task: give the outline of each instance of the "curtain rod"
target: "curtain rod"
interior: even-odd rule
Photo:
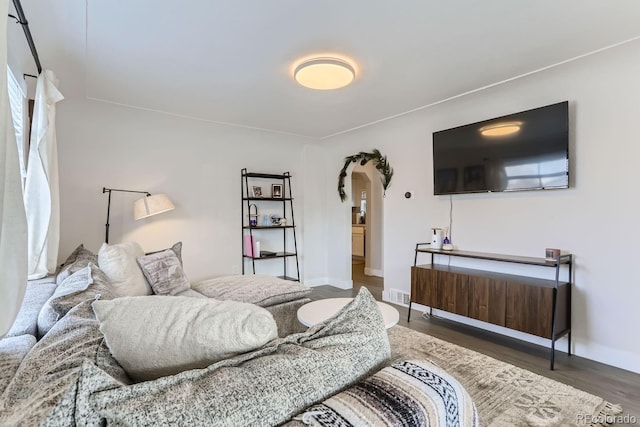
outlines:
[[[18,17],[9,14],[10,17],[16,19],[17,23],[21,24],[30,49],[34,59],[39,75],[42,71],[42,68],[36,48],[30,31],[28,22],[24,14],[20,0],[12,0]]]

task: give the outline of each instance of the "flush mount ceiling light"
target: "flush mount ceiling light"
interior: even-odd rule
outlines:
[[[295,80],[300,84],[308,88],[320,90],[329,90],[341,88],[350,84],[355,79],[355,71],[353,66],[345,61],[340,59],[327,57],[320,57],[304,61],[295,68],[294,75]]]
[[[515,121],[513,122],[507,122],[497,123],[486,126],[479,129],[480,133],[485,136],[502,136],[507,135],[518,132],[522,126],[522,122]]]

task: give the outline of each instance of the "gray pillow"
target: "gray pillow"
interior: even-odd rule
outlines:
[[[219,360],[258,348],[277,337],[277,326],[271,314],[266,309],[250,304],[231,301],[219,301],[211,299],[174,296],[143,296],[118,298],[112,301],[95,301],[92,306],[100,325],[100,329],[113,356],[133,379],[146,381],[196,368],[203,368]]]
[[[56,276],[56,284],[59,284],[72,274],[81,269],[86,267],[89,263],[98,264],[98,256],[84,247],[81,243],[69,256],[60,267]]]
[[[306,297],[312,292],[310,288],[293,281],[281,279],[275,276],[261,275],[236,275],[213,278],[201,281],[194,284],[190,287],[208,297],[223,300],[231,300],[252,303],[260,306],[265,307]]]
[[[38,337],[41,338],[47,334],[60,318],[60,315],[54,311],[51,305],[47,302],[43,306],[40,311],[37,318],[37,329]]]
[[[176,254],[173,250],[168,249],[166,250],[137,258],[137,261],[148,283],[156,295],[175,295],[191,288],[189,282],[182,268],[181,263]]]
[[[172,251],[175,253],[181,264],[183,263],[182,261],[182,257],[181,253],[182,249],[182,242],[177,242],[172,246],[168,249]],[[145,253],[145,255],[151,255],[165,251],[166,249],[162,249],[164,250],[161,250]]]
[[[107,390],[103,389],[92,393],[89,399],[90,405],[107,424],[152,425],[207,425],[226,426],[255,425],[280,425],[310,405],[323,400],[365,377],[389,358],[390,348],[382,316],[374,299],[363,287],[357,297],[334,317],[301,333],[272,341],[259,350],[220,361],[204,369],[198,369],[159,379]]]
[[[56,288],[55,277],[47,277],[49,278],[28,281],[22,304],[14,322],[10,330],[6,336],[19,336],[25,334],[33,335],[34,337],[38,337],[38,316],[43,306],[46,302],[53,294]]]
[[[86,267],[72,274],[64,280],[56,289],[53,294],[44,304],[38,316],[38,332],[40,336],[45,335],[59,319],[65,316],[67,312],[77,305],[84,301],[91,300],[98,298],[107,299],[113,299],[114,295],[110,287],[110,282],[104,273],[94,263],[90,263]]]

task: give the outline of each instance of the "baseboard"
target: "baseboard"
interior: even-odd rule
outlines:
[[[572,345],[572,353],[578,356],[618,368],[640,374],[640,364],[636,354],[630,352],[618,351],[609,347],[604,347],[590,343],[584,344],[577,339],[574,334]],[[495,325],[490,324],[473,319],[434,309],[433,314],[444,319],[455,321],[460,323],[506,336],[545,347],[550,348],[551,344],[550,340]],[[567,353],[567,337],[565,336],[556,341],[555,349],[559,352]],[[413,302],[412,309],[425,312],[429,311],[427,307]],[[412,317],[416,315],[416,313],[412,313]]]
[[[322,278],[307,279],[303,280],[303,284],[307,286],[312,287],[327,285],[328,283],[328,278],[324,277],[320,277]]]
[[[478,320],[436,309],[433,309],[433,315],[437,317],[488,331],[545,347],[550,348],[551,344],[550,340],[528,334],[515,330],[484,322]],[[566,352],[566,338],[560,338],[556,343],[556,350]],[[420,304],[412,303],[412,309],[420,311],[424,313],[428,312],[429,308]],[[413,312],[412,317],[416,314]]]
[[[374,276],[383,278],[383,270],[378,269],[374,269],[366,268],[365,266],[364,273],[365,275],[370,276]]]
[[[353,287],[353,281],[351,280],[344,280],[333,278],[329,278],[329,280],[328,284],[332,286],[336,287],[340,289],[352,289]]]
[[[345,280],[334,279],[323,277],[321,278],[316,278],[312,279],[304,280],[303,284],[310,287],[315,287],[319,286],[328,285],[336,287],[342,289],[353,289],[353,284],[352,280],[344,281]]]
[[[597,344],[590,343],[583,344],[579,341],[577,341],[575,335],[571,338],[574,343],[574,354],[591,360],[640,374],[640,361],[637,353],[618,350],[608,346],[607,347]]]

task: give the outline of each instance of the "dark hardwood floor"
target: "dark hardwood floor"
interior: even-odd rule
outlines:
[[[568,356],[562,352],[556,352],[555,371],[549,370],[549,349],[498,334],[435,317],[427,319],[422,316],[422,312],[412,309],[411,322],[407,323],[408,308],[395,306],[400,313],[400,325],[482,353],[494,358],[534,372],[541,375],[572,386],[592,394],[600,396],[612,403],[622,405],[624,413],[636,417],[636,425],[640,425],[640,375],[624,370],[576,356]],[[355,296],[362,286],[367,287],[376,299],[382,300],[383,278],[364,275],[364,263],[360,261],[353,261],[353,289],[344,290],[330,286],[321,286],[313,288],[311,299],[318,299]]]

